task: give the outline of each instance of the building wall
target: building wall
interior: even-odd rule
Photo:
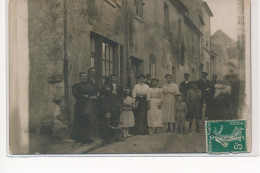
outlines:
[[[29,112],[30,116],[29,118],[30,132],[39,132],[41,123],[45,121],[49,121],[52,117],[52,111],[53,103],[52,99],[58,94],[63,95],[64,91],[63,89],[58,87],[60,84],[55,84],[48,82],[49,78],[54,75],[59,75],[63,76],[63,56],[64,58],[63,49],[63,0],[55,0],[51,1],[45,0],[28,0],[28,11],[29,55],[30,70],[29,73]]]
[[[178,38],[178,20],[182,20],[181,21],[183,27],[183,20],[182,15],[172,2],[168,0],[162,1],[153,0],[145,1],[144,11],[145,35],[145,58],[146,56],[145,63],[145,73],[150,73],[150,66],[151,56],[156,58],[156,76],[160,81],[160,86],[165,82],[164,78],[165,74],[171,74],[173,73],[172,68],[174,66],[176,70],[177,74],[173,74],[174,77],[175,82],[179,83],[180,79],[179,80],[180,66],[178,63],[178,41],[177,36]],[[169,11],[169,33],[165,33],[164,16],[164,4],[167,4]],[[184,34],[182,32],[182,37]]]
[[[137,4],[131,0],[52,0],[28,0],[28,11],[29,21],[28,25],[29,35],[29,60],[30,60],[29,91],[30,131],[39,133],[40,129],[42,123],[52,118],[55,105],[53,99],[60,99],[65,105],[72,121],[73,117],[74,98],[71,91],[72,85],[78,82],[79,72],[87,72],[87,69],[92,66],[93,59],[95,59],[95,67],[97,71],[97,83],[100,87],[103,81],[102,70],[102,42],[108,42],[113,45],[114,69],[113,73],[117,74],[124,87],[133,86],[137,74],[145,73],[151,73],[151,63],[155,64],[155,75],[160,81],[160,87],[165,81],[164,74],[173,74],[175,83],[179,84],[183,79],[183,73],[187,72],[191,74],[191,80],[197,80],[199,76],[200,56],[200,35],[189,25],[184,21],[184,11],[175,6],[178,0],[143,0],[143,15],[139,16],[136,12]],[[187,16],[194,25],[198,27],[198,10],[191,8],[190,12]],[[169,11],[169,31],[165,32],[164,16],[165,4],[167,4]],[[136,70],[135,63],[139,64]],[[65,95],[65,89],[69,92]],[[195,45],[194,49],[191,45]]]
[[[100,87],[103,81],[102,75],[102,71],[100,61],[102,57],[102,50],[101,46],[103,38],[115,42],[114,57],[117,61],[120,57],[120,45],[124,44],[125,35],[123,31],[125,27],[124,22],[124,15],[123,10],[124,4],[118,5],[113,1],[95,0],[69,0],[67,5],[68,9],[67,30],[68,45],[67,50],[68,55],[69,89],[69,109],[71,117],[73,116],[74,100],[71,89],[73,84],[78,82],[79,75],[78,77],[79,72],[87,72],[87,70],[91,65],[91,33],[98,36],[94,44],[97,44],[95,52],[99,53],[95,57],[95,67],[97,72],[97,76],[96,81],[99,87]],[[114,64],[114,73],[119,75],[119,64]]]
[[[208,74],[208,79],[211,79],[212,77],[211,61],[211,57],[210,50],[211,52],[210,37],[210,17],[205,8],[203,6],[202,8],[202,17],[204,22],[203,31],[203,35],[201,41],[202,41],[201,46],[202,44],[203,58],[203,63],[204,67],[203,71],[207,72]]]

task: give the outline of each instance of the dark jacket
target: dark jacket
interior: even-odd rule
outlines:
[[[119,98],[115,95],[110,93],[107,94],[106,93],[102,99],[101,98],[100,106],[101,116],[104,116],[105,113],[111,113],[111,121],[115,124],[113,125],[118,125],[120,121],[120,102]]]
[[[203,79],[199,79],[197,82],[198,88],[202,91],[202,95],[203,99],[207,99],[209,95],[209,92],[207,91],[208,87],[210,90],[210,84],[209,80],[206,79],[205,82]]]
[[[190,81],[186,84],[184,80],[180,85],[179,92],[180,90],[180,94],[181,92],[184,96],[186,98],[188,90],[191,88],[191,82]]]

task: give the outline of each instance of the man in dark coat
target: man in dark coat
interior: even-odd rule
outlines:
[[[191,82],[189,80],[189,75],[190,77],[189,73],[184,73],[184,78],[185,80],[180,84],[180,88],[179,89],[180,93],[182,93],[184,97],[184,100],[186,100],[187,93],[188,91],[191,87]]]
[[[179,92],[183,94],[184,100],[186,100],[188,90],[191,89],[191,82],[189,80],[189,75],[190,77],[189,73],[184,73],[184,80],[180,85]],[[187,120],[190,120],[190,118],[189,105],[188,107]]]
[[[79,74],[80,80],[80,82],[73,85],[72,88],[72,92],[74,97],[76,101],[74,109],[74,119],[73,132],[72,136],[74,140],[84,143],[89,143],[94,141],[89,138],[98,135],[98,123],[96,113],[96,102],[98,94],[98,90],[95,84],[94,77],[95,73],[95,69],[91,68],[88,72],[88,77],[87,74],[83,72]]]
[[[201,112],[202,114],[202,110],[204,102],[206,103],[206,108],[205,117],[208,117],[208,111],[207,104],[210,91],[210,84],[209,80],[206,79],[208,75],[208,73],[206,72],[202,72],[202,78],[197,81],[198,88],[202,91],[201,109]]]

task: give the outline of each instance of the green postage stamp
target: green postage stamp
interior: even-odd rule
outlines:
[[[245,152],[247,151],[246,138],[246,121],[244,120],[228,120],[226,121],[206,121],[205,124],[206,128],[206,132],[207,152],[210,153],[238,153]]]

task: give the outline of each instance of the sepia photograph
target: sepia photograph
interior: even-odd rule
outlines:
[[[181,154],[190,153],[197,154],[247,153],[252,151],[251,68],[250,0],[9,0],[9,113],[8,117],[9,145],[8,153],[13,156],[18,155],[78,155],[82,154],[94,156],[113,154]]]

